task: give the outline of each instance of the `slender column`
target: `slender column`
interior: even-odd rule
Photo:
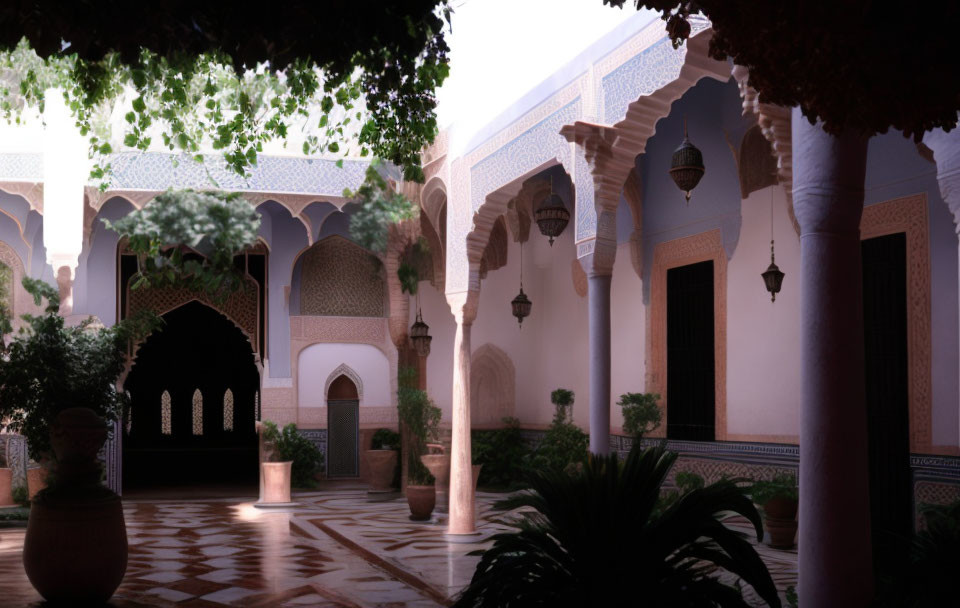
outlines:
[[[794,171],[794,207],[801,229],[801,303],[802,399],[800,449],[799,596],[804,605],[818,608],[867,606],[874,597],[870,529],[867,428],[865,397],[862,273],[859,226],[863,208],[867,139],[853,134],[831,136],[793,110]]]
[[[611,371],[611,335],[610,304],[612,276],[608,274],[591,274],[588,278],[589,348],[590,406],[590,453],[602,455],[609,455]]]
[[[924,143],[934,152],[934,159],[937,166],[937,176],[941,197],[947,205],[953,216],[955,224],[955,229],[960,240],[960,129],[954,129],[946,134],[940,129],[929,132],[924,136]],[[958,268],[960,268],[960,247],[958,247]]]
[[[470,379],[471,357],[471,327],[476,315],[476,304],[479,292],[447,295],[456,319],[454,350],[452,413],[451,475],[449,493],[449,511],[448,534],[475,534],[474,490],[472,477]]]

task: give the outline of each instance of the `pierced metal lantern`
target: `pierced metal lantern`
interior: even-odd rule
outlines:
[[[775,302],[776,294],[780,292],[783,279],[785,275],[775,263],[774,250],[774,241],[771,239],[771,263],[768,268],[762,275],[766,288],[771,294],[771,301]]]
[[[429,327],[422,319],[422,314],[419,309],[415,322],[411,327],[410,332],[410,337],[415,350],[420,357],[427,357],[430,353],[432,338],[429,334]]]
[[[684,138],[681,144],[673,153],[671,165],[669,172],[676,185],[685,193],[687,203],[689,203],[691,192],[698,184],[705,172],[705,168],[701,151],[690,142],[684,125]]]
[[[524,292],[521,285],[519,294],[511,301],[512,313],[518,320],[520,327],[522,328],[523,319],[530,315],[532,307],[532,303]]]
[[[555,238],[561,234],[569,222],[570,214],[566,208],[561,198],[556,193],[551,193],[548,197],[544,198],[538,207],[535,212],[535,220],[542,234],[549,237],[549,243],[552,247]]]

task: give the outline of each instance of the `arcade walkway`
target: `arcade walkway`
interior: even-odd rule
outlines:
[[[302,506],[286,511],[266,511],[235,499],[212,499],[193,501],[131,501],[125,504],[131,555],[125,579],[111,603],[114,607],[165,606],[203,607],[226,606],[272,607],[405,608],[442,606],[467,583],[479,558],[466,554],[484,546],[485,538],[506,528],[498,520],[507,515],[489,508],[501,495],[478,493],[479,516],[477,543],[451,544],[445,539],[446,517],[426,524],[410,522],[405,500],[369,503],[362,489],[296,495]],[[40,605],[40,599],[27,580],[20,561],[24,529],[0,528],[0,596],[5,607]],[[796,583],[796,551],[774,551],[762,545],[759,549],[781,590]]]

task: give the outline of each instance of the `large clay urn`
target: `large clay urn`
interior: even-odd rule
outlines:
[[[28,497],[29,500],[33,500],[35,495],[47,487],[47,482],[48,470],[42,466],[32,468],[28,468],[26,472],[27,481]]]
[[[416,521],[422,521],[429,520],[436,504],[436,491],[434,485],[412,485],[408,484],[406,487],[406,496],[411,513],[410,519]]]
[[[0,506],[9,506],[14,504],[12,493],[12,469],[8,468],[0,468]]]
[[[397,461],[397,451],[392,449],[380,449],[378,450],[367,450],[365,453],[367,464],[369,478],[370,492],[378,493],[389,492],[393,492],[393,482]]]
[[[126,570],[128,546],[121,500],[118,496],[100,483],[100,465],[95,458],[107,435],[107,427],[103,419],[87,408],[69,408],[59,414],[51,429],[51,443],[57,460],[52,477],[56,482],[35,497],[32,503],[23,551],[24,568],[31,583],[46,600],[71,605],[102,604],[110,598],[122,580]]]
[[[792,498],[776,497],[766,502],[763,506],[764,518],[769,537],[769,546],[781,549],[788,549],[794,547],[798,525],[796,518],[798,506],[798,501]]]
[[[436,500],[436,508],[438,512],[444,513],[448,511],[448,501],[450,477],[451,458],[449,454],[443,453],[437,454],[428,454],[420,456],[420,460],[435,478]]]

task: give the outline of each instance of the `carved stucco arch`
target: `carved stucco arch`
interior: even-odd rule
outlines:
[[[261,390],[263,379],[263,364],[258,353],[256,342],[256,333],[252,337],[244,327],[233,318],[211,302],[205,300],[200,297],[193,297],[168,307],[161,312],[155,311],[156,315],[161,317],[192,302],[196,302],[212,310],[224,318],[240,331],[249,345],[252,353],[253,361],[256,367],[260,380]],[[135,364],[138,350],[150,336],[146,336],[133,344],[131,351],[123,370],[117,381],[117,387],[123,387],[127,377]]]
[[[42,215],[43,213],[43,182],[0,182],[0,190],[10,194],[20,196],[26,200],[32,210],[36,211]]]
[[[32,298],[22,286],[22,281],[26,274],[25,267],[19,255],[14,248],[4,241],[0,241],[0,261],[11,269],[12,308],[11,312],[13,329],[17,330],[23,323],[19,316],[28,313],[37,313],[39,309],[34,303]]]
[[[341,376],[348,378],[355,385],[360,405],[363,405],[363,383],[359,374],[344,362],[330,373],[325,382],[324,387],[324,402],[326,403],[330,387],[335,380]]]
[[[516,404],[516,373],[512,361],[507,353],[493,344],[487,343],[474,350],[471,357],[470,387],[472,408],[471,425],[476,428],[501,426],[501,418],[514,416]],[[493,396],[493,404],[480,399],[481,384],[487,389],[492,389],[492,393],[485,393]]]

